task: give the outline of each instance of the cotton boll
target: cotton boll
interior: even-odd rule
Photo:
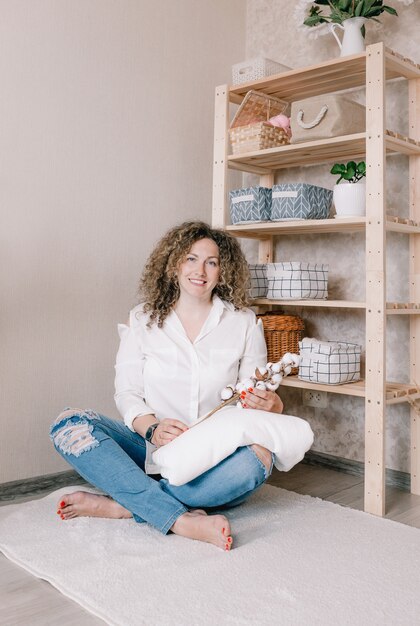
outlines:
[[[245,386],[244,386],[243,382],[238,382],[235,387],[235,390],[239,392],[246,390]]]
[[[247,389],[252,388],[255,386],[255,382],[253,379],[249,378],[242,381],[242,385],[244,386],[245,390],[249,390]]]
[[[266,364],[266,369],[269,370],[272,368],[273,363],[269,362]]]
[[[294,368],[295,367],[299,367],[301,360],[301,356],[296,354],[292,354],[293,360],[292,364]]]
[[[293,368],[289,365],[290,366],[285,367],[284,371],[284,375],[287,376],[291,373],[292,369]]]
[[[281,368],[281,362],[277,362],[279,363],[274,363],[271,368],[271,371],[275,373],[276,373],[280,372]]]
[[[257,368],[258,370],[262,377],[263,376],[267,373],[267,368],[265,367],[259,367]]]
[[[243,407],[241,403],[242,402],[237,402],[236,405],[237,408],[242,409],[243,409]]]
[[[266,382],[266,388],[271,391],[276,391],[279,386],[279,383],[274,383]]]
[[[271,382],[280,384],[281,383],[283,378],[281,374],[279,373],[275,373],[271,378]]]
[[[290,353],[285,353],[285,354],[282,359],[281,362],[283,366],[284,368],[293,364],[293,355]]]
[[[262,381],[258,381],[256,384],[256,389],[262,390],[266,390],[266,384]]]
[[[225,387],[221,392],[221,399],[223,400],[227,400],[233,397],[233,391],[231,387]]]

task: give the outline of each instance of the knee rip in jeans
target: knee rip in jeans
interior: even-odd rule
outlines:
[[[100,419],[98,414],[90,409],[76,409],[66,408],[56,419],[51,426],[50,431],[50,437],[56,448],[65,454],[77,457],[83,453],[99,446],[99,442],[92,434],[94,425],[92,422]]]

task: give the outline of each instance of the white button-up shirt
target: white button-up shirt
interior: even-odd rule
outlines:
[[[190,341],[175,311],[170,312],[161,329],[154,323],[150,329],[146,326],[150,315],[143,312],[143,306],[139,305],[130,312],[129,326],[119,323],[118,328],[121,341],[116,360],[115,401],[118,409],[128,427],[134,431],[132,424],[134,417],[153,413],[158,420],[166,418],[178,419],[188,425],[220,404],[220,391],[228,384],[237,382],[253,374],[257,366],[265,366],[267,358],[266,347],[261,322],[250,309],[235,310],[232,304],[223,301],[215,295],[210,313],[195,341]]]

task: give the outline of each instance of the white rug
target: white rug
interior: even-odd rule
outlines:
[[[145,524],[137,525],[133,520],[106,520],[83,518],[62,522],[56,514],[55,505],[61,495],[81,488],[75,487],[62,489],[40,500],[0,508],[0,548],[6,556],[33,574],[48,581],[63,593],[110,624],[121,626],[210,626],[221,625],[328,626],[418,626],[420,622],[420,530],[312,498],[266,485],[247,503],[228,513],[234,532],[234,548],[229,554],[211,546],[172,535],[163,536]]]

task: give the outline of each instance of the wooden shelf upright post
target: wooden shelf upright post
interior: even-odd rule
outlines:
[[[229,88],[227,84],[216,87],[215,97],[214,147],[213,168],[212,220],[212,226],[215,228],[224,228],[227,222],[226,209],[227,171],[228,139],[227,129],[229,126]]]
[[[366,161],[368,166],[366,180],[366,212],[367,216],[366,229],[366,386],[365,409],[365,511],[378,515],[383,517],[385,510],[385,424],[386,402],[386,352],[385,343],[386,321],[386,227],[385,168],[385,52],[383,42],[368,47],[366,59]]]
[[[420,496],[420,416],[413,406],[411,412],[411,492]],[[420,302],[420,236],[413,234],[410,238],[410,257],[409,268],[410,290],[410,300],[414,302]],[[410,194],[410,207],[409,218],[420,222],[420,156],[410,156],[409,160]],[[410,321],[410,372],[411,382],[420,385],[420,316],[411,316]],[[420,140],[420,78],[409,80],[409,136],[416,140]]]

